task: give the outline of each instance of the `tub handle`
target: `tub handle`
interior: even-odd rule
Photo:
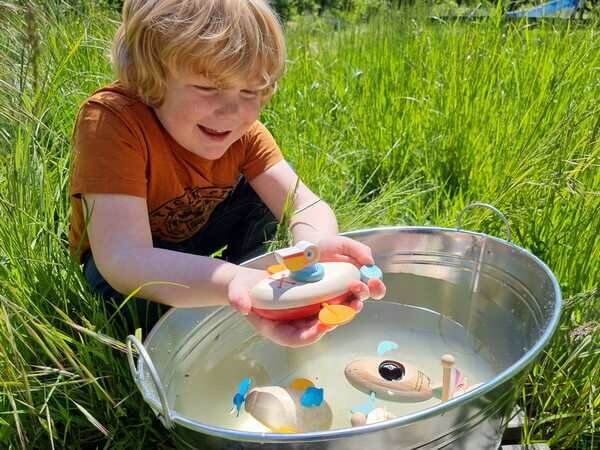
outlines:
[[[153,363],[144,346],[135,336],[129,335],[127,338],[127,355],[130,368],[132,375],[137,386],[143,392],[141,385],[141,375],[137,369],[134,360],[132,345],[136,348],[138,355],[138,359],[141,358],[147,367],[153,382],[155,390],[158,394],[162,409],[158,414],[158,417],[161,422],[167,429],[171,429],[174,425],[169,411],[166,394],[158,374]]]
[[[497,214],[501,218],[504,223],[506,227],[506,241],[511,243],[511,236],[510,225],[503,213],[493,206],[489,204],[481,202],[475,202],[468,205],[460,211],[457,220],[456,226],[457,230],[461,230],[462,226],[462,218],[465,212],[468,210],[478,206],[487,208],[491,210]]]

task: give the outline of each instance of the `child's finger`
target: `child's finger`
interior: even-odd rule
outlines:
[[[364,302],[362,300],[358,299],[355,299],[349,302],[351,303],[347,304],[352,308],[358,313],[362,310],[364,306]]]
[[[313,326],[317,323],[319,322],[319,321],[318,317],[309,317],[311,318],[299,319],[295,320],[291,322],[296,328],[300,329],[304,329],[309,328]]]
[[[318,327],[318,331],[323,334],[330,332],[337,328],[337,326],[335,325],[328,325],[321,322],[319,322]]]
[[[369,288],[365,284],[358,280],[354,280],[350,282],[349,287],[350,292],[359,300],[365,300],[369,298]]]
[[[302,346],[315,342],[326,333],[331,331],[338,327],[321,323],[318,317],[297,320],[292,323],[297,328],[297,337]]]
[[[366,245],[354,240],[346,237],[343,241],[341,253],[351,257],[355,260],[361,265],[369,265],[374,264],[374,258],[373,260],[371,249]]]
[[[360,268],[360,264],[353,258],[349,256],[337,253],[333,254],[327,255],[320,259],[321,262],[346,262],[354,265]]]
[[[331,328],[324,329],[321,325],[320,321],[317,321],[308,327],[298,329],[298,337],[299,341],[302,345],[306,345],[310,343],[313,343],[320,339],[326,332],[331,330]]]
[[[378,300],[384,297],[386,293],[386,287],[382,281],[378,279],[372,279],[367,282],[369,293],[371,298]]]

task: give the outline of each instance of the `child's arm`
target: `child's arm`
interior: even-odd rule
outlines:
[[[285,161],[281,161],[270,168],[265,172],[253,179],[250,183],[252,187],[280,221],[288,193],[295,191],[292,208],[294,213],[291,218],[290,228],[295,242],[302,240],[318,243],[321,239],[335,236],[338,231],[337,221],[330,206],[309,190]]]
[[[370,248],[362,243],[337,235],[338,229],[335,215],[327,203],[322,200],[306,187],[291,168],[284,160],[273,166],[250,182],[253,188],[278,219],[282,216],[284,206],[288,193],[296,189],[290,226],[295,242],[305,240],[318,244],[321,256],[321,261],[342,261],[354,263],[358,266],[374,264]],[[369,287],[366,292],[375,298],[381,298],[386,290],[381,282]]]
[[[144,284],[153,281],[165,281],[182,285],[188,288],[169,284],[156,284],[145,287],[139,292],[139,296],[153,301],[176,307],[193,307],[227,303],[229,286],[234,278],[244,280],[248,284],[253,284],[264,278],[264,271],[246,268],[208,257],[187,254],[153,247],[145,198],[127,195],[109,194],[85,194],[85,200],[91,214],[88,229],[88,236],[96,264],[101,274],[112,287],[125,295]],[[248,312],[250,305],[234,305],[243,312]]]

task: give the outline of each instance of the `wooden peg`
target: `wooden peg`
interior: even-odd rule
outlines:
[[[351,419],[351,423],[352,427],[362,426],[366,424],[367,418],[367,416],[362,412],[356,412],[352,414]]]
[[[450,396],[451,372],[452,368],[454,365],[455,361],[454,357],[450,354],[444,354],[441,359],[443,370],[442,392],[441,401],[444,402],[448,400]]]

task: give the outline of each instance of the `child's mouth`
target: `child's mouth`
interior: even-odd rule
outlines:
[[[200,125],[198,125],[199,129],[207,136],[214,140],[223,140],[230,134],[231,130],[225,131],[221,131],[213,129]]]

